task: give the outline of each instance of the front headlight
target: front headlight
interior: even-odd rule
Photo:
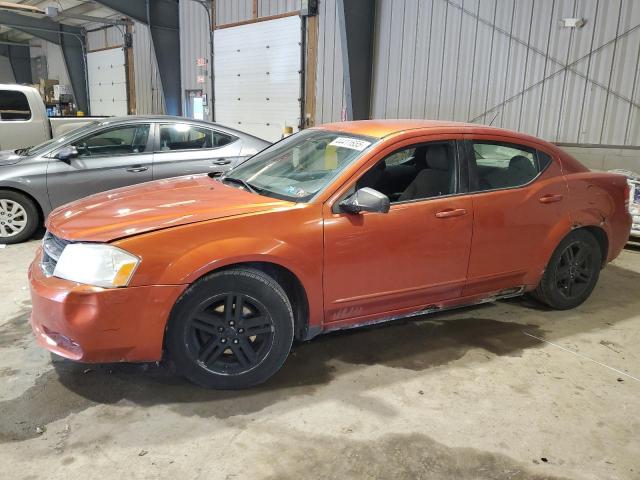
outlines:
[[[66,246],[62,252],[54,269],[53,276],[71,281],[107,288],[126,287],[140,261],[137,257],[119,248],[105,244],[74,243]]]

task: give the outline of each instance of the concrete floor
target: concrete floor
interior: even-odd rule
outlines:
[[[567,478],[602,479],[640,479],[640,251],[629,249],[604,271],[592,298],[577,310],[565,312],[546,311],[521,299],[358,331],[320,337],[309,343],[297,346],[280,373],[263,387],[241,392],[206,391],[193,386],[155,365],[82,366],[54,358],[33,344],[28,322],[29,301],[25,272],[38,242],[0,248],[0,283],[3,289],[0,317],[0,477],[13,479],[160,478],[242,479],[246,478],[517,479]]]

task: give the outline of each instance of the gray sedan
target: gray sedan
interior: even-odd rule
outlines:
[[[28,239],[54,208],[77,199],[102,191],[158,179],[199,173],[224,172],[270,144],[253,136],[219,125],[179,117],[159,116],[133,116],[96,121],[40,145],[24,149],[0,152],[0,243],[17,243]]]

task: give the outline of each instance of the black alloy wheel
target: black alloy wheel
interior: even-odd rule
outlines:
[[[228,293],[217,295],[204,301],[188,320],[190,328],[185,331],[185,342],[191,358],[206,370],[223,375],[231,375],[243,373],[256,367],[265,359],[273,345],[273,322],[265,307],[256,299],[237,293]]]
[[[165,337],[165,344],[169,360],[175,364],[177,372],[183,375],[196,384],[210,388],[229,389],[249,388],[265,381],[278,371],[286,359],[292,345],[294,329],[293,309],[285,292],[275,279],[261,270],[245,267],[239,267],[212,273],[193,283],[177,301],[171,313]]]
[[[582,241],[578,240],[568,245],[560,255],[560,261],[557,263],[555,275],[557,289],[564,297],[570,300],[580,297],[588,287],[594,274],[593,269],[593,258],[592,251],[589,245]]]
[[[563,310],[574,308],[582,303],[589,297],[596,285],[603,262],[603,252],[595,236],[590,232],[584,229],[579,229],[571,232],[562,240],[552,255],[546,268],[543,276],[537,288],[533,293],[534,298],[554,309]]]

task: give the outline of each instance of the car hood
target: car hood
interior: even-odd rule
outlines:
[[[15,154],[15,150],[5,150],[0,152],[0,166],[12,165],[17,163],[24,159],[25,157]]]
[[[192,223],[257,212],[294,206],[294,203],[261,196],[216,181],[206,175],[198,175],[155,181],[135,186],[117,189],[98,194],[61,206],[52,212],[47,221],[47,228],[55,235],[66,240],[77,241],[110,242],[117,239],[142,233]]]

